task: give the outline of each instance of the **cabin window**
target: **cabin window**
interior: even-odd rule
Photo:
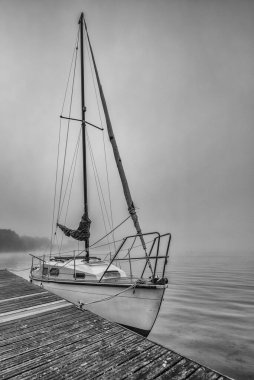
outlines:
[[[73,277],[76,278],[84,279],[85,277],[85,273],[81,273],[77,272],[76,275],[74,273]]]
[[[50,275],[53,276],[58,276],[59,274],[59,269],[57,268],[51,268],[50,271]]]
[[[42,274],[44,276],[48,275],[48,267],[43,267]]]
[[[103,278],[118,278],[120,277],[120,273],[117,271],[107,271],[106,273],[105,271]]]

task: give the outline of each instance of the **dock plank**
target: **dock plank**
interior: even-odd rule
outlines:
[[[192,374],[196,371],[195,370],[199,368],[200,366],[199,364],[192,361],[186,358],[183,358],[170,368],[164,372],[164,373],[157,377],[157,379],[162,380],[170,379],[175,380],[183,380],[187,378]]]
[[[90,329],[83,327],[83,332],[82,329],[74,334],[70,334],[66,333],[59,341],[49,340],[47,344],[36,349],[20,355],[17,355],[13,361],[13,359],[4,361],[0,367],[0,379],[6,379],[35,368],[38,374],[38,368],[45,364],[58,360],[62,362],[66,361],[66,355],[71,354],[73,358],[76,352],[80,352],[83,347],[87,347],[96,341],[101,340],[101,334],[99,329]],[[105,335],[115,333],[109,330],[103,332]]]
[[[45,304],[43,303],[48,303],[61,300],[61,298],[55,295],[47,293],[41,293],[43,294],[38,293],[38,294],[32,296],[28,298],[24,298],[12,300],[8,300],[0,303],[0,316],[5,313],[35,306]]]
[[[33,315],[29,317],[22,318],[12,321],[8,321],[0,323],[0,333],[4,334],[4,336],[10,335],[12,338],[14,332],[21,334],[23,330],[30,328],[36,329],[39,325],[48,323],[49,325],[52,320],[56,320],[56,325],[58,320],[60,323],[62,320],[63,311],[58,309],[41,313],[40,315]],[[66,307],[64,311],[65,318],[70,318],[76,314],[76,309],[70,304],[68,308]],[[1,346],[1,341],[0,344]]]
[[[47,344],[52,338],[55,343],[62,339],[67,330],[69,334],[75,334],[81,329],[87,328],[92,329],[89,319],[85,324],[85,319],[80,316],[80,318],[73,318],[69,319],[63,323],[54,324],[54,328],[52,332],[52,325],[42,326],[35,331],[31,329],[28,333],[21,336],[17,335],[15,340],[11,340],[11,343],[8,339],[4,341],[2,347],[0,347],[0,362],[4,360],[8,357],[15,356],[14,350],[18,350],[19,354],[32,350]],[[106,320],[104,323],[104,327],[111,326]],[[33,338],[36,333],[36,340]]]
[[[228,380],[228,378],[212,370],[192,361],[121,326],[88,311],[79,309],[75,306],[48,292],[5,270],[0,270],[0,379],[49,379],[76,379],[100,379],[104,380],[117,379],[136,379],[215,380]],[[64,302],[64,307],[57,309],[59,303]],[[44,309],[47,305],[51,305],[49,309]],[[25,316],[23,310],[28,311]]]
[[[148,379],[152,379],[159,376],[162,372],[164,372],[166,368],[170,368],[175,364],[181,360],[181,356],[175,353],[166,351],[164,354],[154,358],[152,357],[149,363],[148,363],[139,370],[129,377],[128,379],[139,379],[143,377],[143,378]]]
[[[108,380],[112,378],[112,373],[122,379],[126,379],[126,378],[130,379],[136,373],[146,367],[152,362],[155,361],[168,351],[166,349],[162,350],[160,346],[156,345],[149,347],[138,356],[135,357],[129,361],[124,363],[121,365],[116,366],[106,373],[101,377],[104,380]]]
[[[150,348],[153,344],[152,342],[141,337],[140,340],[135,340],[132,345],[124,346],[122,350],[118,350],[117,345],[114,349],[113,354],[109,357],[101,357],[100,360],[94,362],[93,365],[88,368],[82,367],[79,375],[75,378],[79,379],[86,378],[92,379],[100,377],[107,371],[110,370],[113,374],[113,378],[117,378],[114,373],[115,373],[114,368],[117,366],[128,361],[129,362],[132,358],[137,357],[144,351]]]
[[[24,279],[6,270],[0,270],[0,300],[5,300],[11,298],[27,295],[34,293],[45,292],[45,290],[41,288],[30,283]]]
[[[215,372],[204,367],[200,367],[187,379],[190,380],[218,380],[220,376],[218,373],[213,373]]]
[[[74,374],[76,379],[81,373],[83,379],[84,374],[89,370],[90,374],[90,367],[94,365],[94,355],[96,352],[100,355],[103,349],[104,351],[106,346],[103,344],[104,338],[102,337],[89,346],[84,343],[83,349],[80,345],[79,350],[72,352],[65,356],[64,361],[60,358],[54,361],[53,365],[51,364],[43,365],[42,369],[44,378],[58,378],[59,374],[64,374],[65,378],[73,378]],[[133,337],[127,337],[121,331],[115,331],[115,335],[109,334],[109,340],[113,343],[118,342],[119,349],[121,349],[121,346],[128,344]],[[36,371],[31,371],[29,375],[36,375]],[[121,337],[121,344],[119,342]],[[91,378],[89,374],[89,379]]]

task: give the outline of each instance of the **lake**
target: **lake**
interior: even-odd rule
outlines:
[[[233,253],[192,253],[171,254],[168,266],[167,273],[169,284],[161,310],[153,329],[148,338],[224,374],[239,380],[250,380],[254,378],[254,279],[253,275],[254,265],[254,253],[239,252]],[[30,256],[26,253],[0,253],[0,269],[8,268],[18,275],[28,279],[30,262]]]

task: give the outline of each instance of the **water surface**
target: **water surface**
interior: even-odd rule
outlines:
[[[236,379],[246,380],[254,379],[254,281],[253,277],[254,261],[254,253],[191,253],[173,255],[169,264],[168,271],[169,284],[159,317],[150,336],[150,338],[188,357]]]

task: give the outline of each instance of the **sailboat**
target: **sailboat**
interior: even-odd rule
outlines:
[[[170,233],[161,234],[157,232],[143,233],[141,227],[120,156],[113,130],[91,43],[83,12],[79,18],[77,47],[75,51],[80,50],[81,86],[81,118],[61,115],[59,118],[80,123],[82,140],[83,196],[84,201],[81,220],[77,229],[72,229],[61,223],[58,218],[55,224],[57,231],[71,239],[75,240],[84,245],[84,248],[68,252],[54,252],[51,244],[49,255],[37,256],[32,254],[32,262],[30,274],[30,281],[76,304],[79,308],[89,310],[111,321],[116,322],[145,336],[149,334],[157,318],[168,281],[165,275],[171,237]],[[135,232],[128,235],[113,244],[103,254],[92,254],[93,250],[103,239],[112,235],[116,228],[111,225],[111,231],[104,236],[95,243],[91,244],[89,208],[87,157],[87,127],[101,128],[86,119],[84,60],[85,47],[84,40],[91,60],[98,92],[105,118],[106,127],[118,173],[120,177],[121,185],[127,205],[128,215],[126,219],[132,220]]]

